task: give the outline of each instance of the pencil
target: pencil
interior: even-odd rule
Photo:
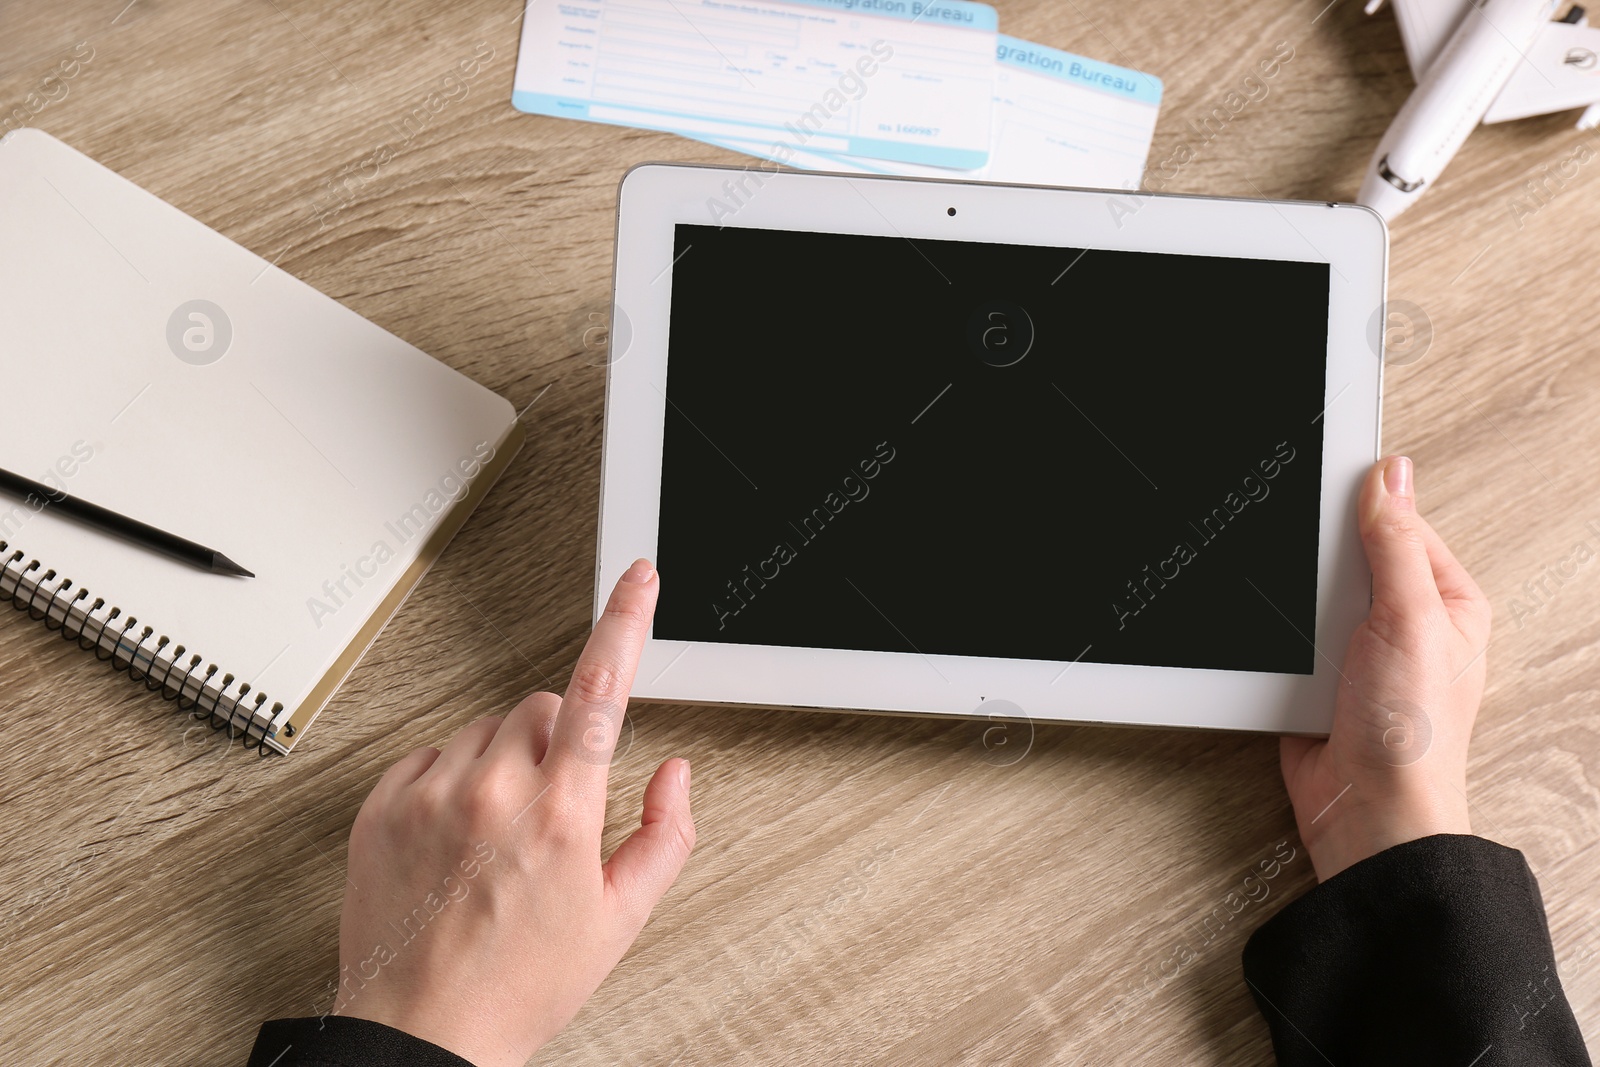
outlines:
[[[0,469],[0,491],[18,498],[40,510],[47,510],[166,556],[215,573],[253,578],[254,574],[240,566],[222,553],[10,472]]]

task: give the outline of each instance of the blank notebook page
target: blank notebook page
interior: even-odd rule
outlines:
[[[258,576],[253,579],[217,576],[0,496],[0,540],[130,615],[291,710],[307,698],[415,560],[428,536],[506,443],[515,416],[508,402],[54,139],[23,129],[0,141],[0,467],[39,482],[50,476],[66,492],[222,552]],[[179,311],[198,299],[221,310],[225,325],[203,305],[196,319]]]

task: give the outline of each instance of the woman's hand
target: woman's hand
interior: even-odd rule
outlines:
[[[384,774],[358,814],[350,838],[349,878],[341,921],[339,994],[334,1013],[381,1022],[446,1048],[480,1067],[519,1067],[569,1021],[631,946],[653,908],[676,879],[694,845],[687,760],[668,760],[657,769],[644,794],[641,824],[602,865],[600,854],[609,764],[660,586],[648,562],[640,560],[623,576],[578,661],[565,697],[535,692],[504,717],[481,720],[463,729],[443,751],[429,748],[412,753]]]
[[[1391,846],[1438,833],[1470,833],[1465,777],[1469,740],[1483,691],[1491,612],[1487,599],[1416,509],[1411,460],[1392,456],[1375,465],[1362,488],[1359,504],[1360,531],[1373,574],[1373,600],[1369,616],[1354,635],[1346,653],[1331,735],[1326,741],[1292,737],[1281,739],[1281,767],[1301,835],[1320,881]]]

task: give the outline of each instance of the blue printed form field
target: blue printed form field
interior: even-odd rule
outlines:
[[[698,139],[802,169],[1115,189],[1139,189],[1158,115],[1163,86],[1156,76],[1001,34],[996,47],[989,158],[982,167],[955,170],[903,162],[854,158],[824,149],[795,151],[786,140],[753,141],[692,135]]]
[[[975,169],[987,164],[990,150],[998,23],[994,8],[965,0],[800,0],[740,2],[653,0],[572,0],[530,6],[526,11],[513,95],[514,107],[529,113],[663,130],[701,139],[746,141],[942,168]]]

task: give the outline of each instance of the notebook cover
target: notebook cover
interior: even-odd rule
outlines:
[[[0,370],[5,431],[0,437],[0,466],[224,553],[258,575],[253,580],[214,575],[0,497],[0,541],[65,577],[220,669],[215,680],[268,698],[277,748],[291,747],[515,453],[522,436],[510,403],[57,140],[26,128],[0,139]]]

